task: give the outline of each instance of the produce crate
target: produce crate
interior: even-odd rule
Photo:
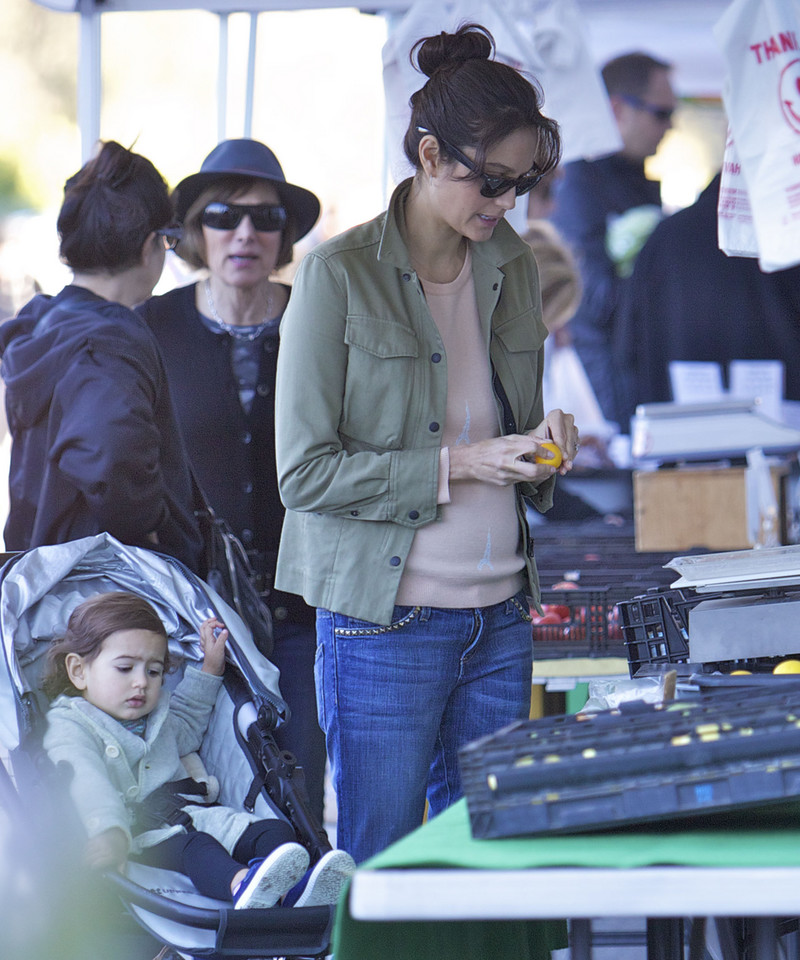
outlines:
[[[789,654],[778,656],[755,656],[751,642],[749,654],[746,636],[737,645],[741,655],[735,658],[710,662],[692,661],[690,622],[692,609],[704,601],[737,597],[745,597],[767,610],[770,603],[797,596],[797,591],[777,588],[726,593],[697,593],[690,589],[653,589],[646,594],[619,602],[618,607],[622,635],[631,677],[663,664],[679,665],[679,672],[687,675],[718,672],[728,674],[735,670],[745,670],[755,673],[768,673]]]
[[[626,656],[618,604],[643,593],[652,587],[667,586],[675,577],[675,573],[664,566],[674,557],[665,553],[642,554],[635,551],[633,529],[594,525],[589,528],[561,523],[534,528],[536,562],[539,570],[544,619],[535,610],[531,611],[533,619],[534,656],[539,658]]]
[[[661,704],[624,704],[617,710],[521,721],[468,745],[460,751],[461,773],[473,834],[477,839],[585,831],[655,821],[700,817],[800,798],[800,719],[796,679],[782,687],[778,676],[771,690],[750,689]]]
[[[563,655],[571,651],[575,654],[592,656],[617,654],[625,656],[619,624],[617,601],[619,592],[610,586],[587,588],[577,586],[573,589],[542,589],[541,599],[544,617],[532,609],[534,645],[542,644],[534,653],[547,657],[550,649],[557,647]]]
[[[705,598],[691,590],[673,589],[657,589],[618,604],[620,625],[629,664],[629,674],[633,678],[644,664],[689,663],[689,624],[688,615],[691,608]]]

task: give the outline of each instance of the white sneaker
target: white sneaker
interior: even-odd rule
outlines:
[[[337,903],[340,896],[348,881],[357,868],[352,856],[342,850],[331,850],[321,858],[303,880],[290,891],[284,899],[283,905],[295,907],[329,905]]]
[[[304,876],[309,864],[309,855],[306,849],[298,843],[288,842],[278,847],[267,857],[261,860],[252,860],[247,874],[234,891],[233,898],[235,909],[266,908],[274,906],[282,896]]]

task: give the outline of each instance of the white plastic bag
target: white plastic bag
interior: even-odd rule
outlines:
[[[572,345],[552,346],[549,340],[545,348],[546,352],[545,375],[543,385],[543,397],[546,410],[558,408],[569,412],[573,415],[583,437],[591,436],[606,440],[617,430],[616,426],[605,420],[593,390],[577,353]]]
[[[780,546],[780,538],[778,504],[769,464],[775,462],[765,457],[761,448],[752,448],[746,452],[747,466],[745,472],[746,507],[748,538],[754,548],[775,547]]]
[[[718,246],[726,255],[755,258],[759,257],[759,252],[747,186],[742,170],[732,133],[729,129],[726,141],[720,184],[718,207]]]
[[[763,271],[771,272],[800,263],[800,3],[796,0],[734,0],[715,26],[714,31],[727,67],[723,98],[751,208],[760,265]],[[745,252],[750,244],[742,243]]]
[[[562,132],[564,161],[585,157],[589,158],[617,152],[622,146],[603,82],[590,54],[580,13],[574,0],[543,0],[524,21],[514,21],[501,3],[484,0],[455,0],[439,3],[417,0],[391,32],[383,50],[387,140],[390,172],[395,183],[412,173],[402,151],[402,142],[410,117],[409,97],[428,79],[412,67],[408,54],[417,40],[444,31],[453,32],[462,22],[477,22],[489,28],[496,42],[498,59],[530,74],[538,80],[545,94],[544,113],[558,122]]]

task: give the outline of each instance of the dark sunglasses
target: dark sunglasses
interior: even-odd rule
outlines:
[[[183,232],[180,226],[172,225],[155,231],[156,235],[161,237],[164,245],[167,250],[174,250],[178,243],[183,238]]]
[[[651,104],[633,95],[619,95],[624,102],[637,109],[647,112],[657,120],[663,123],[670,123],[675,109],[661,107]]]
[[[480,190],[481,195],[488,198],[495,198],[514,188],[517,196],[524,195],[536,186],[545,174],[541,173],[529,174],[516,178],[504,178],[490,175],[480,170],[472,160],[459,150],[440,137],[436,137],[452,157],[483,180],[483,184]]]
[[[276,232],[284,229],[288,217],[285,209],[282,205],[264,204],[246,205],[242,204],[218,202],[212,202],[207,205],[203,211],[201,221],[203,225],[216,230],[232,230],[237,228],[245,215],[249,216],[254,229],[259,232]]]

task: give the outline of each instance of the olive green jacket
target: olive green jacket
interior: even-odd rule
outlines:
[[[397,187],[386,213],[320,245],[304,258],[295,279],[292,296],[281,326],[276,395],[277,466],[281,496],[287,508],[277,567],[276,588],[302,595],[309,604],[381,624],[390,624],[399,582],[417,528],[436,520],[439,457],[447,394],[447,357],[402,237],[403,205],[411,180]],[[490,240],[472,245],[473,269],[478,309],[493,367],[505,391],[520,434],[535,428],[543,421],[542,390],[543,345],[547,332],[542,320],[537,266],[529,248],[503,220]],[[518,510],[531,597],[538,601],[539,591],[523,496],[542,512],[552,506],[553,477],[538,485],[519,484]]]

